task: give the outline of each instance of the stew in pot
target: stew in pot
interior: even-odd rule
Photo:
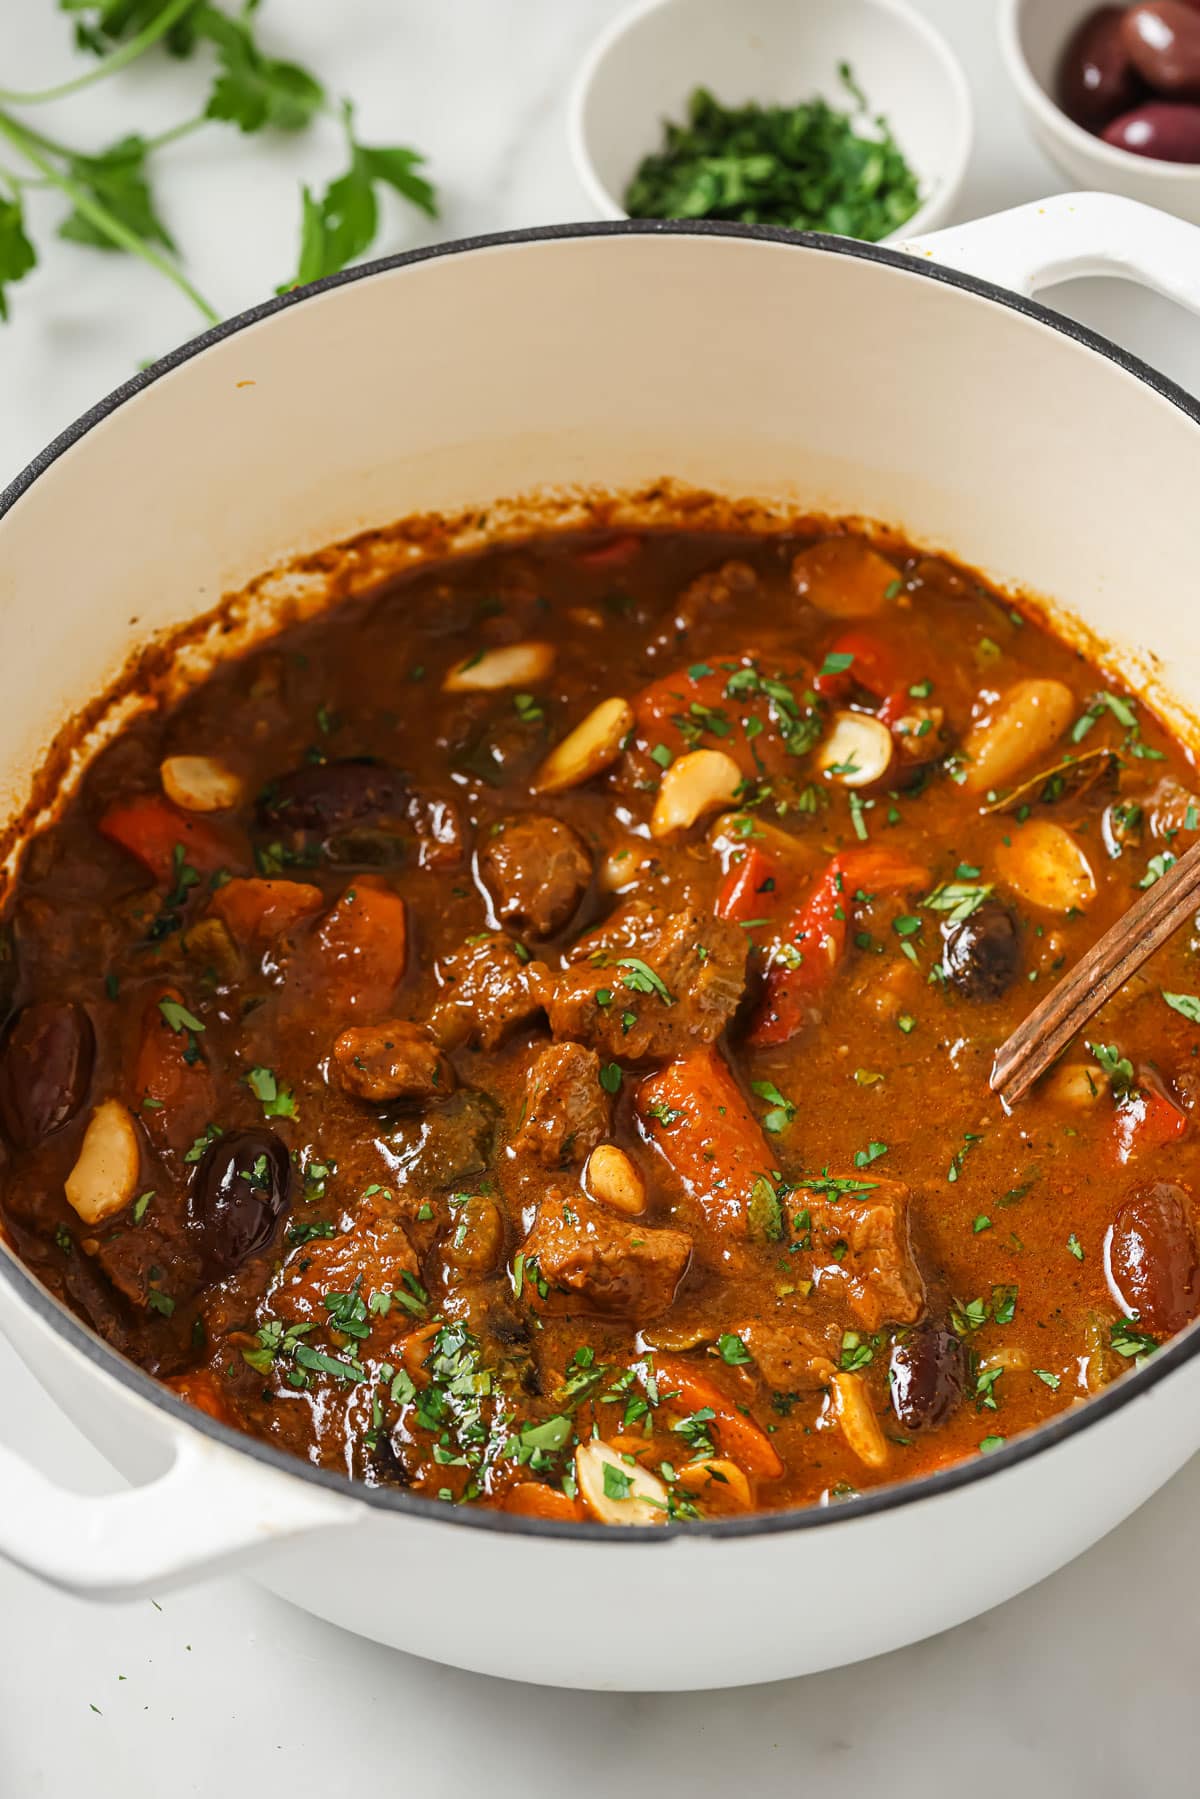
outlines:
[[[815,541],[660,532],[535,540],[433,565],[287,629],[126,726],[97,759],[59,818],[30,843],[10,898],[0,1070],[4,1231],[22,1258],[109,1341],[215,1417],[354,1479],[536,1517],[650,1524],[826,1501],[982,1454],[1097,1391],[1189,1322],[1200,1305],[1195,1240],[1200,936],[1168,945],[1011,1118],[988,1094],[993,1048],[1200,828],[1195,769],[1154,718],[1024,610],[951,563],[836,529]]]

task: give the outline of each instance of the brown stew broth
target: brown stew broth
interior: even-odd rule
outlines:
[[[664,533],[545,539],[432,566],[290,629],[218,669],[175,707],[139,716],[98,758],[59,820],[30,844],[10,903],[9,1024],[0,1059],[4,1231],[36,1274],[114,1345],[221,1419],[353,1478],[545,1516],[649,1520],[808,1504],[968,1459],[1079,1403],[1195,1313],[1196,1020],[1162,998],[1200,993],[1197,941],[1185,932],[1097,1017],[1092,1033],[1009,1119],[987,1090],[993,1049],[1197,831],[1194,769],[1152,716],[1005,597],[950,563],[843,537],[814,553],[804,541]],[[544,758],[601,702],[619,696],[636,715],[604,769],[558,792],[531,791]],[[688,757],[703,749],[741,785],[672,830],[650,832]],[[214,759],[236,803],[199,813],[163,798],[165,758]],[[449,671],[487,670],[494,650],[534,644],[512,685],[444,692]],[[987,728],[1028,682],[1041,682],[1027,732]],[[633,1197],[594,1158],[602,1142],[633,1162]],[[830,762],[835,713],[849,748]]]

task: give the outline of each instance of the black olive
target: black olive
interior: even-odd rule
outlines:
[[[269,829],[330,834],[368,818],[403,813],[407,786],[401,774],[389,765],[370,758],[355,758],[311,764],[286,774],[271,783],[257,801],[258,824]]]
[[[969,999],[995,1000],[1006,992],[1019,975],[1021,956],[1018,932],[1012,914],[1000,902],[986,900],[969,917],[957,923],[943,925],[944,947],[942,968],[946,979]]]
[[[270,1241],[279,1217],[288,1208],[292,1170],[286,1146],[272,1131],[255,1129],[229,1132],[212,1141],[196,1169],[188,1201],[189,1220],[210,1273],[216,1278],[232,1272]]]
[[[95,1057],[95,1032],[88,1012],[77,1002],[46,1002],[31,1003],[19,1010],[6,1035],[0,1057],[0,1119],[11,1142],[18,1148],[30,1149],[61,1128],[76,1114],[86,1098]]]
[[[915,1332],[896,1343],[892,1352],[890,1366],[890,1391],[895,1415],[903,1428],[912,1431],[936,1427],[944,1423],[963,1398],[966,1375],[962,1344],[951,1331],[940,1328],[927,1328]]]

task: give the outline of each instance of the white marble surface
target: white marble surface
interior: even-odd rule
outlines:
[[[739,1791],[763,1795],[970,1793],[971,1798],[1125,1799],[1195,1790],[1200,1721],[1194,1696],[1200,1636],[1200,1569],[1193,1548],[1200,1464],[1194,1463],[1132,1521],[1054,1580],[958,1632],[855,1669],[751,1691],[674,1697],[551,1695],[432,1667],[341,1634],[237,1581],[130,1607],[91,1609],[0,1565],[0,1799],[85,1792],[102,1799],[276,1791],[301,1798],[375,1790],[428,1796],[652,1793],[670,1799]],[[607,0],[267,0],[265,24],[359,102],[363,136],[426,147],[443,195],[442,235],[578,217],[583,207],[564,147],[563,92],[584,46],[613,9]],[[0,481],[99,394],[194,328],[187,304],[147,272],[55,244],[37,277],[12,292],[14,323],[0,333]],[[297,172],[320,181],[338,164],[333,132],[279,151],[218,134],[178,145],[165,159],[164,201],[196,282],[227,312],[250,303],[290,272],[294,252]],[[1027,140],[994,52],[988,0],[920,0],[967,61],[981,122],[963,216],[1038,196],[1062,185]],[[1165,304],[1121,287],[1083,284],[1058,301],[1200,390],[1200,330]],[[105,1485],[104,1468],[0,1344],[0,1435],[79,1487]],[[188,108],[198,78],[184,68],[113,82],[46,123],[107,139],[130,127],[168,125]],[[9,86],[55,79],[65,54],[65,28],[48,0],[0,6],[0,67]],[[398,207],[389,216],[381,250],[422,241],[423,230]],[[546,1595],[544,1628],[587,1628],[569,1615],[570,1595]],[[897,1581],[937,1578],[937,1569],[897,1568]],[[631,1593],[630,1631],[650,1628]]]

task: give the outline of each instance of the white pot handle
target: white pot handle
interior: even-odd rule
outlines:
[[[1020,207],[899,245],[908,253],[981,278],[1030,298],[1042,288],[1077,277],[1107,276],[1130,279],[1200,313],[1200,228],[1133,200],[1107,194],[1086,192],[1064,195]]]
[[[109,1495],[83,1495],[60,1487],[10,1449],[0,1445],[0,1555],[58,1587],[94,1599],[122,1599],[156,1595],[198,1576],[223,1572],[254,1557],[270,1545],[313,1531],[357,1523],[367,1510],[360,1502],[311,1487],[272,1469],[254,1463],[195,1431],[176,1429],[173,1460],[165,1472],[148,1484]]]

